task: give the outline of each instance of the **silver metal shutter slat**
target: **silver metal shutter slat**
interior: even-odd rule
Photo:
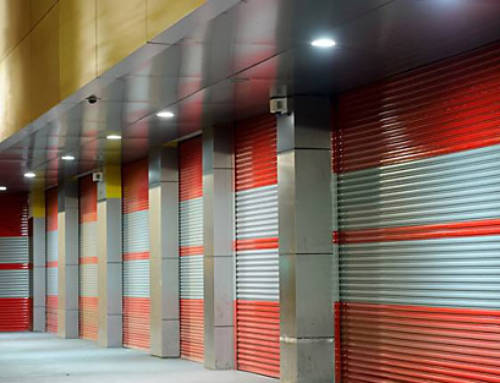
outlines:
[[[130,253],[140,253],[149,252],[149,225],[148,210],[142,210],[140,211],[134,212],[123,215],[123,236],[124,240],[123,247],[123,251],[125,254]]]
[[[124,278],[123,291],[124,296],[131,297],[137,297],[150,298],[150,260],[134,260],[132,261],[127,261],[123,263],[123,274]]]

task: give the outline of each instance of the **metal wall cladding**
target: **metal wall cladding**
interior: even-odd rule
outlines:
[[[500,175],[497,164],[500,155],[499,134],[500,111],[500,46],[496,45],[439,63],[349,93],[340,97],[333,151],[334,170],[338,173],[337,191],[340,232],[336,238],[340,243],[340,292],[342,302],[338,311],[337,324],[341,338],[341,368],[343,382],[379,382],[383,381],[428,382],[497,382],[500,375],[499,350],[500,286],[500,201],[499,197]]]
[[[123,210],[123,335],[123,344],[128,347],[149,350],[150,346],[150,268],[149,219],[148,215],[149,203],[148,190],[149,186],[148,173],[148,161],[146,159],[125,165],[122,172]]]
[[[279,284],[278,215],[276,124],[275,117],[250,119],[237,125],[235,137],[235,181],[236,191],[235,198],[236,220],[236,347],[237,369],[275,377],[280,376],[280,347],[279,343],[280,327]]]
[[[179,146],[179,218],[180,254],[180,335],[181,357],[191,360],[200,362],[204,361],[204,282],[203,209],[202,156],[202,141],[200,136],[184,141]]]
[[[90,175],[80,179],[79,188],[79,278],[79,333],[81,338],[91,340],[97,340],[98,330],[98,276],[97,253],[97,186]]]
[[[0,222],[0,332],[7,331],[27,331],[31,329],[32,313],[31,286],[31,278],[32,266],[29,259],[28,216],[27,194],[4,194],[0,195],[0,206],[5,219]]]

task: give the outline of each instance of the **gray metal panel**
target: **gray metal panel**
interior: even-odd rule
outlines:
[[[97,284],[97,264],[80,264],[79,271],[79,278],[80,282],[79,289],[79,295],[85,297],[98,297]]]
[[[180,246],[203,246],[203,198],[201,197],[180,202]]]
[[[279,253],[278,249],[267,249],[262,250],[238,251],[236,259],[236,274],[237,282],[236,291],[237,299],[256,301],[279,301]]]
[[[434,306],[448,306],[500,308],[500,236],[477,236],[469,237],[371,243],[341,244],[341,298],[345,301],[356,301],[380,303],[412,304]]]
[[[500,145],[488,147],[429,158],[402,164],[390,165],[342,174],[339,178],[339,217],[342,230],[395,226],[421,225],[435,223],[465,221],[479,219],[497,218],[500,207],[500,169],[498,165],[500,158]]]
[[[203,263],[203,255],[191,255],[180,257],[180,299],[204,299],[204,289],[203,272],[204,268]]]
[[[278,237],[278,202],[277,185],[273,185],[236,192],[236,239],[257,238],[265,238]]]
[[[259,301],[279,301],[279,250],[277,249],[254,250],[236,251],[236,299]],[[271,185],[247,190],[236,193],[236,240],[258,238],[273,238],[278,237],[278,202],[277,185]]]
[[[150,247],[149,240],[149,225],[148,210],[142,210],[123,215],[123,254],[134,253],[139,253],[148,252]]]
[[[58,267],[49,267],[51,268],[46,268],[47,277],[46,282],[47,280],[47,296],[57,296],[58,294]]]
[[[0,298],[26,298],[30,296],[30,270],[26,269],[21,270],[0,270]]]
[[[134,260],[132,261],[127,261],[123,262],[123,296],[133,297],[150,298],[150,260]]]
[[[0,237],[0,263],[29,263],[29,241],[28,237],[24,236],[22,237]]]
[[[97,222],[86,222],[80,224],[80,239],[79,237],[80,245],[80,250],[79,254],[80,258],[93,257],[97,257]]]
[[[48,231],[47,234],[47,251],[47,262],[51,262],[59,260],[58,259],[58,231],[56,230],[54,231]]]

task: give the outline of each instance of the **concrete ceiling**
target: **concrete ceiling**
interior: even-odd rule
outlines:
[[[267,112],[269,97],[299,94],[333,95],[421,65],[470,50],[500,39],[500,1],[494,0],[210,0],[206,5],[140,50],[104,76],[85,87],[14,136],[0,144],[0,185],[6,185],[11,190],[29,190],[33,183],[22,176],[26,170],[36,171],[38,182],[43,181],[48,188],[65,177],[84,173],[100,167],[105,159],[128,162],[145,156],[149,151],[165,143],[201,131],[205,125],[228,123]],[[310,46],[310,41],[319,36],[332,36],[338,45],[332,50],[319,50]],[[172,111],[177,116],[170,120],[160,120],[155,113],[164,109]],[[105,140],[108,133],[120,133],[123,137],[122,143]],[[92,93],[99,97],[98,103],[91,105],[84,99]],[[77,158],[72,162],[64,162],[59,158],[68,152]]]

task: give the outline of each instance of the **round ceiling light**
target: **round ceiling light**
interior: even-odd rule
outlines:
[[[325,49],[334,47],[336,44],[335,40],[334,40],[330,38],[322,37],[324,38],[319,38],[312,41],[311,44],[314,47]]]

